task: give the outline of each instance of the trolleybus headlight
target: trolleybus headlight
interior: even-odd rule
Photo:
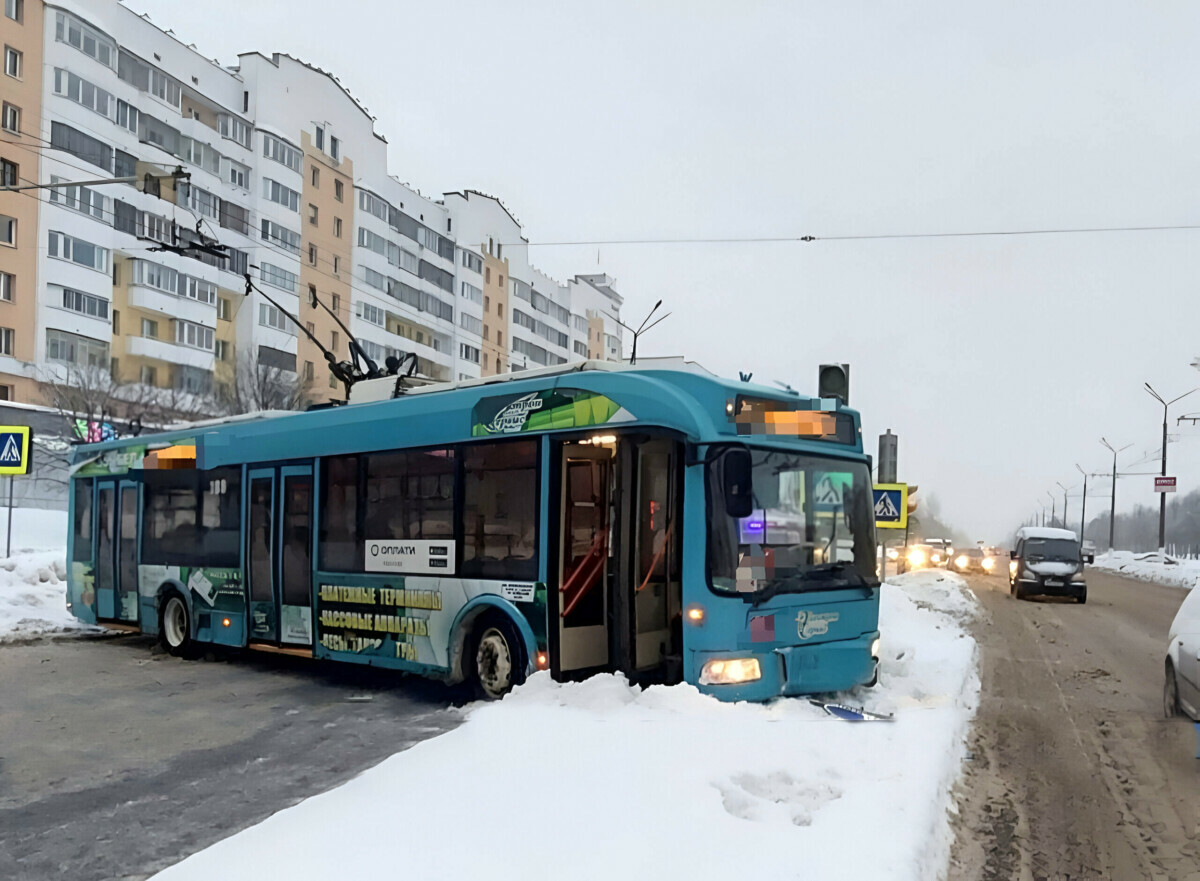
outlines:
[[[986,570],[990,570],[994,568],[995,563],[995,559],[991,557],[985,557],[982,561],[981,566]]]
[[[754,658],[729,659],[711,660],[705,663],[700,675],[700,683],[705,685],[714,684],[736,684],[761,679],[761,669],[758,659]]]
[[[957,557],[955,561],[957,567],[963,569],[967,568],[969,562],[969,558],[964,554]]]
[[[877,660],[880,657],[879,652],[881,645],[881,638],[878,637],[872,641],[870,650],[870,654],[872,658]]]
[[[700,626],[704,623],[705,613],[703,606],[697,605],[693,605],[687,608],[686,614],[688,621],[694,625]]]

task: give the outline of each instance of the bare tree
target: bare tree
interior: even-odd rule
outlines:
[[[164,428],[170,424],[213,416],[217,408],[211,396],[172,387],[165,388],[120,380],[102,367],[73,365],[64,369],[44,370],[39,377],[44,399],[62,415],[67,424],[67,434],[78,440],[104,440],[110,431],[119,436]]]
[[[237,415],[268,410],[299,410],[305,407],[310,397],[309,385],[294,372],[263,364],[249,356],[243,356],[237,363],[233,382],[223,388],[218,400],[222,412],[231,415]]]

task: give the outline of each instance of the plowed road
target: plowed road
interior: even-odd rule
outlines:
[[[955,881],[982,879],[1160,879],[1200,881],[1200,760],[1194,759],[1197,735],[1189,721],[1162,718],[1163,665],[1168,627],[1186,592],[1089,571],[1087,605],[1055,599],[1018,602],[1009,595],[1006,577],[977,575],[968,579],[986,612],[975,630],[981,653],[982,690],[969,761],[960,791],[958,836],[950,877]]]

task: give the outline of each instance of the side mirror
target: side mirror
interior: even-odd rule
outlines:
[[[729,515],[736,518],[749,517],[753,512],[752,474],[753,468],[750,451],[743,447],[732,447],[724,453],[722,465],[724,496],[726,510]]]
[[[1015,560],[1017,559],[1017,554],[1016,550],[1012,550],[1011,552],[1010,550],[1010,559]]]

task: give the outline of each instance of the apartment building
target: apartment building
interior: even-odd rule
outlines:
[[[6,0],[0,33],[5,53],[3,131],[0,147],[4,182],[73,183],[49,190],[0,193],[0,398],[39,402],[38,381],[69,378],[72,368],[109,369],[122,380],[189,395],[227,394],[249,374],[266,369],[302,382],[313,402],[342,396],[322,350],[348,360],[351,334],[373,361],[412,356],[420,374],[441,380],[470,378],[588,357],[621,358],[620,297],[608,275],[581,275],[561,283],[532,266],[521,225],[497,197],[467,190],[432,199],[389,173],[386,142],[366,109],[334,75],[284,54],[243,53],[234,67],[222,67],[114,0]]]

